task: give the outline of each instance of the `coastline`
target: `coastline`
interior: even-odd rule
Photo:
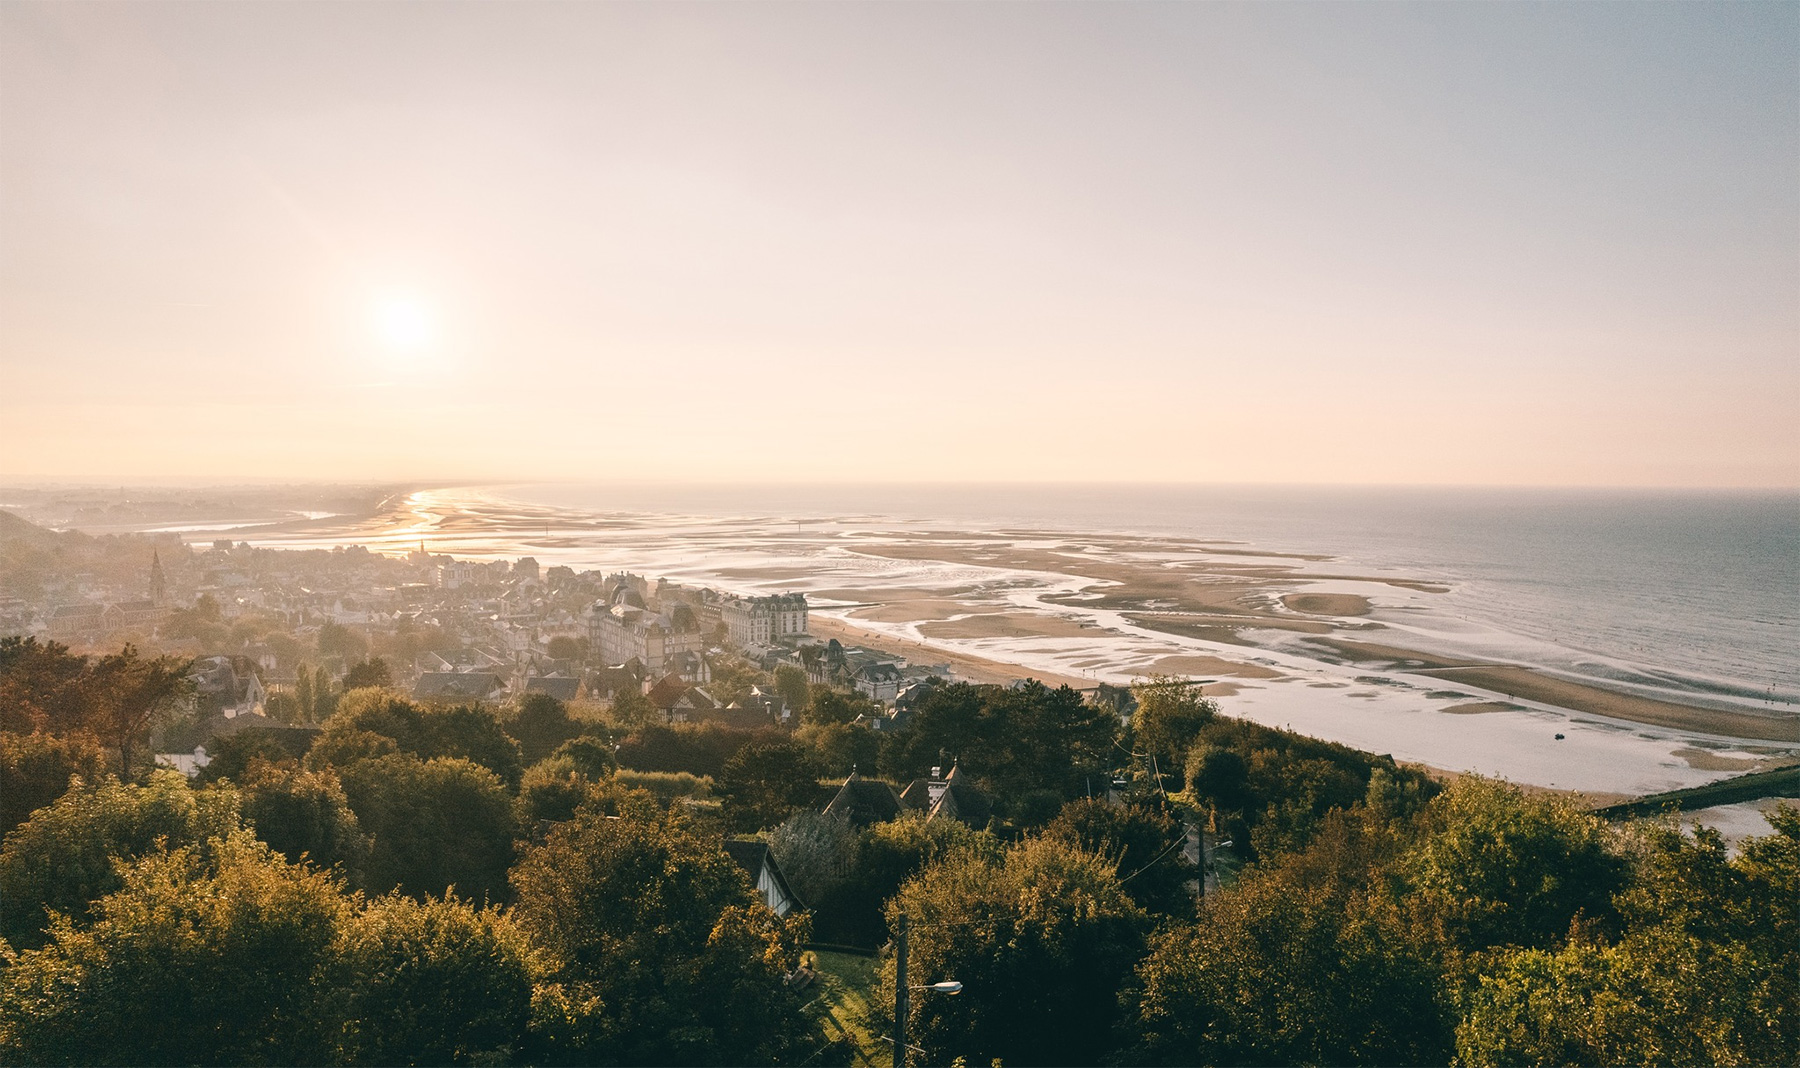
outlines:
[[[1625,795],[1694,785],[1799,753],[1800,717],[1745,712],[1742,700],[1687,704],[1673,687],[1652,697],[1539,673],[1508,652],[1432,631],[1457,584],[1448,573],[1355,565],[1327,554],[1262,550],[1244,543],[1171,534],[1068,530],[941,519],[798,511],[803,520],[757,512],[631,511],[604,497],[581,506],[513,499],[499,487],[420,487],[359,521],[342,517],[252,540],[278,549],[357,543],[388,554],[417,548],[468,558],[535,557],[541,565],[624,571],[742,594],[804,592],[813,602],[814,633],[903,655],[918,663],[949,663],[960,679],[1001,683],[1026,676],[1083,689],[1159,673],[1214,679],[1203,692],[1226,701],[1227,712],[1454,773],[1471,769],[1548,789]],[[1439,638],[1437,654],[1411,648],[1416,634]]]

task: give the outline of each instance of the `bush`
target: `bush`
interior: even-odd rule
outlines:
[[[455,1065],[507,1063],[524,1040],[531,1011],[533,988],[525,939],[503,915],[452,899],[418,903],[403,897],[379,898],[349,922],[343,943],[343,1025],[337,1054],[341,1063],[356,1065]]]
[[[229,791],[192,791],[181,774],[167,770],[155,772],[143,786],[123,785],[114,779],[71,791],[51,805],[40,809],[8,836],[0,850],[0,936],[17,948],[42,945],[50,913],[64,914],[79,924],[87,920],[92,902],[122,887],[114,859],[134,860],[159,848],[199,845],[239,829],[237,797]]]
[[[343,788],[362,828],[373,840],[360,885],[378,894],[397,889],[413,897],[442,896],[453,887],[473,901],[504,900],[517,826],[512,800],[498,778],[488,769],[461,758],[438,758],[424,762],[402,753],[353,764],[341,770]]]
[[[648,772],[626,769],[617,772],[612,779],[620,788],[645,791],[665,805],[677,799],[706,800],[712,796],[713,780],[707,777],[697,776],[687,773]]]
[[[18,734],[0,731],[0,835],[4,835],[25,821],[34,811],[55,801],[70,789],[72,777],[86,782],[96,782],[109,768],[108,756],[91,734],[77,733],[61,738],[45,733]]]
[[[39,1064],[317,1064],[328,1060],[333,947],[349,905],[329,876],[287,864],[241,830],[197,847],[149,853],[122,870],[117,890],[97,903],[91,927],[57,924],[46,947],[27,952],[0,976],[0,1062]]]

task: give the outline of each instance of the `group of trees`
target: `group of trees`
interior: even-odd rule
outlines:
[[[787,982],[805,927],[776,919],[725,852],[717,827],[610,781],[615,763],[605,724],[580,721],[548,697],[505,708],[423,705],[381,688],[351,688],[304,757],[288,749],[292,735],[250,730],[218,740],[214,760],[193,783],[171,770],[117,777],[121,763],[94,746],[79,764],[44,731],[5,731],[7,802],[21,810],[0,851],[0,1061],[23,1063],[784,1063],[811,1058],[838,1063]],[[54,714],[42,702],[8,704],[9,725],[39,726]],[[22,772],[43,781],[62,774],[61,790],[26,801],[15,789]]]
[[[175,668],[125,651],[110,659],[15,640],[0,646],[0,799],[9,820],[0,865],[0,1060],[24,1063],[844,1063],[849,1051],[813,1021],[792,976],[807,938],[882,947],[903,914],[911,931],[911,983],[960,980],[962,994],[911,998],[906,1034],[931,1062],[1183,1064],[1266,1063],[1790,1063],[1800,1058],[1800,811],[1778,811],[1773,835],[1728,850],[1716,834],[1658,822],[1611,826],[1568,802],[1469,775],[1442,787],[1391,760],[1222,717],[1188,685],[1153,679],[1128,727],[1065,690],[942,685],[898,731],[868,732],[855,697],[810,686],[797,731],[654,724],[627,709],[601,718],[538,694],[504,707],[423,704],[378,686],[348,688],[309,747],[294,733],[245,731],[220,740],[198,780],[142,768],[142,711],[168,699],[151,682]],[[847,751],[901,781],[953,762],[993,798],[997,817],[984,829],[916,815],[860,828],[818,809]],[[723,833],[762,830],[807,911],[785,921],[768,911],[723,848]],[[1189,829],[1210,826],[1233,839],[1246,863],[1234,882],[1197,900]],[[891,955],[871,1002],[894,1004]],[[695,804],[679,781],[710,785],[719,802]],[[627,787],[668,781],[657,795]]]
[[[491,1064],[794,1063],[823,1051],[786,978],[797,963],[800,931],[766,911],[716,840],[648,801],[628,801],[621,817],[586,807],[523,856],[510,874],[512,908],[480,907],[454,895],[368,897],[348,890],[336,872],[286,858],[238,823],[230,791],[200,791],[197,811],[176,812],[187,786],[162,772],[147,785],[76,792],[26,823],[0,853],[0,873],[9,906],[30,899],[58,911],[44,927],[13,929],[22,939],[0,973],[0,1058],[10,1063],[113,1064]],[[136,826],[106,847],[116,851],[96,882],[59,868],[29,879],[27,847],[50,838],[39,818],[106,823],[112,816]]]

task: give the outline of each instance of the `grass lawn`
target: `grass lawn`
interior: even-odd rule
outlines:
[[[819,950],[814,952],[819,977],[813,1008],[821,1013],[824,1030],[832,1037],[845,1036],[856,1050],[852,1063],[860,1068],[883,1068],[891,1063],[891,1048],[879,1039],[870,1020],[870,999],[875,996],[879,964],[875,958],[846,953]]]

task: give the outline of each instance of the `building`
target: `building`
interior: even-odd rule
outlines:
[[[704,650],[705,637],[691,608],[679,603],[667,615],[653,610],[647,604],[637,584],[622,580],[616,584],[605,602],[595,602],[588,611],[590,648],[596,650],[602,663],[616,666],[636,658],[653,677],[671,670],[674,659],[681,653],[699,654]]]
[[[765,842],[730,840],[725,843],[725,850],[732,860],[749,875],[757,891],[769,908],[779,916],[785,916],[802,903],[788,885]]]
[[[505,681],[497,674],[490,672],[471,671],[467,672],[427,672],[421,674],[414,688],[414,696],[421,699],[454,701],[472,699],[485,701],[498,699],[506,693]]]
[[[720,616],[731,642],[741,648],[753,646],[769,646],[783,639],[803,636],[808,633],[808,607],[804,593],[790,593],[772,596],[727,598],[720,603]]]

